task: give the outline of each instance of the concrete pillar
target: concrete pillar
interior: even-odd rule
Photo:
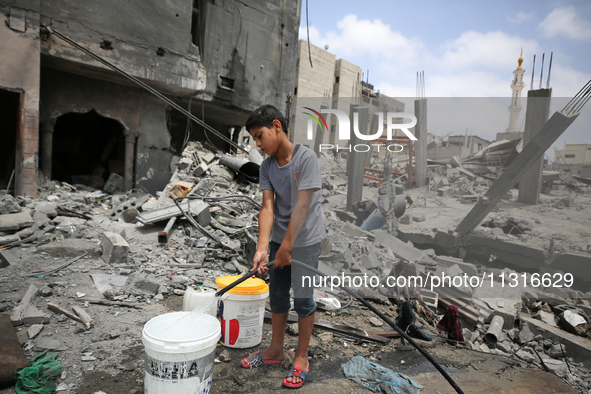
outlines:
[[[427,118],[427,99],[420,99],[415,101],[414,104],[415,115],[417,119],[417,123],[415,127],[415,136],[418,140],[414,142],[415,160],[415,173],[414,175],[417,188],[425,185],[427,181],[427,153],[428,141]]]
[[[53,142],[53,136],[56,119],[52,118],[46,122],[44,122],[42,126],[41,145],[41,158],[42,172],[47,179],[51,179],[52,173],[52,164]]]
[[[125,148],[124,181],[124,191],[128,191],[132,189],[133,185],[133,181],[135,149],[136,142],[137,136],[135,133],[130,133],[128,130],[125,134]]]
[[[549,114],[551,93],[551,89],[540,89],[538,90],[529,90],[528,95],[524,133],[524,147],[535,138],[537,133],[547,121]],[[519,190],[518,201],[527,204],[538,204],[542,180],[543,154],[522,177],[519,181]]]
[[[368,121],[369,115],[369,108],[365,107],[364,108],[351,105],[349,117],[351,126],[350,135],[351,133],[350,144],[351,151],[348,153],[347,168],[347,178],[348,182],[347,189],[347,210],[351,210],[354,203],[362,200],[365,159],[365,152],[358,152],[354,149],[357,144],[370,142],[360,140],[356,135],[353,129],[354,125],[354,114],[358,112],[358,122],[360,133],[367,134]]]

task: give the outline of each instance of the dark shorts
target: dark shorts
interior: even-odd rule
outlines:
[[[291,307],[290,298],[290,289],[293,283],[294,293],[294,308],[299,317],[306,317],[312,315],[316,310],[316,305],[313,298],[313,293],[314,289],[312,286],[302,287],[302,277],[313,277],[314,273],[296,265],[292,264],[281,269],[269,269],[270,278],[270,283],[269,287],[271,311],[275,313],[284,313],[289,311]],[[310,246],[298,248],[292,248],[291,259],[302,262],[314,268],[318,268],[318,260],[321,249],[321,242]],[[277,242],[270,241],[270,250],[269,261],[273,261],[280,246]]]

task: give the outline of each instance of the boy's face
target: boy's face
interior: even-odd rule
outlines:
[[[279,121],[275,120],[274,119],[272,128],[264,127],[254,127],[250,130],[250,134],[256,143],[257,147],[263,152],[269,155],[275,155],[279,147],[280,141],[280,133],[284,133],[282,129]]]

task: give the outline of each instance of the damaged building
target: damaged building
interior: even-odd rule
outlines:
[[[0,28],[0,51],[5,54],[0,61],[0,116],[2,124],[0,171],[0,188],[13,190],[15,195],[37,196],[37,184],[40,177],[102,188],[109,179],[121,190],[136,188],[153,193],[166,185],[184,146],[191,139],[207,142],[214,150],[229,151],[228,141],[191,122],[152,92],[133,81],[138,80],[193,114],[222,135],[238,141],[239,130],[251,110],[269,102],[285,112],[289,93],[293,90],[297,57],[297,30],[300,20],[300,2],[253,1],[248,3],[199,0],[135,1],[130,2],[1,0],[0,8],[6,22]]]

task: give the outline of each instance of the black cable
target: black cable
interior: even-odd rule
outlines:
[[[338,286],[343,290],[355,298],[371,310],[386,322],[421,353],[442,375],[458,393],[464,393],[461,389],[449,375],[432,357],[429,353],[428,353],[417,343],[384,314],[367,301],[348,288],[348,287]],[[297,260],[291,259],[291,263],[297,265],[323,277],[327,276],[327,275],[315,268],[309,266]]]

